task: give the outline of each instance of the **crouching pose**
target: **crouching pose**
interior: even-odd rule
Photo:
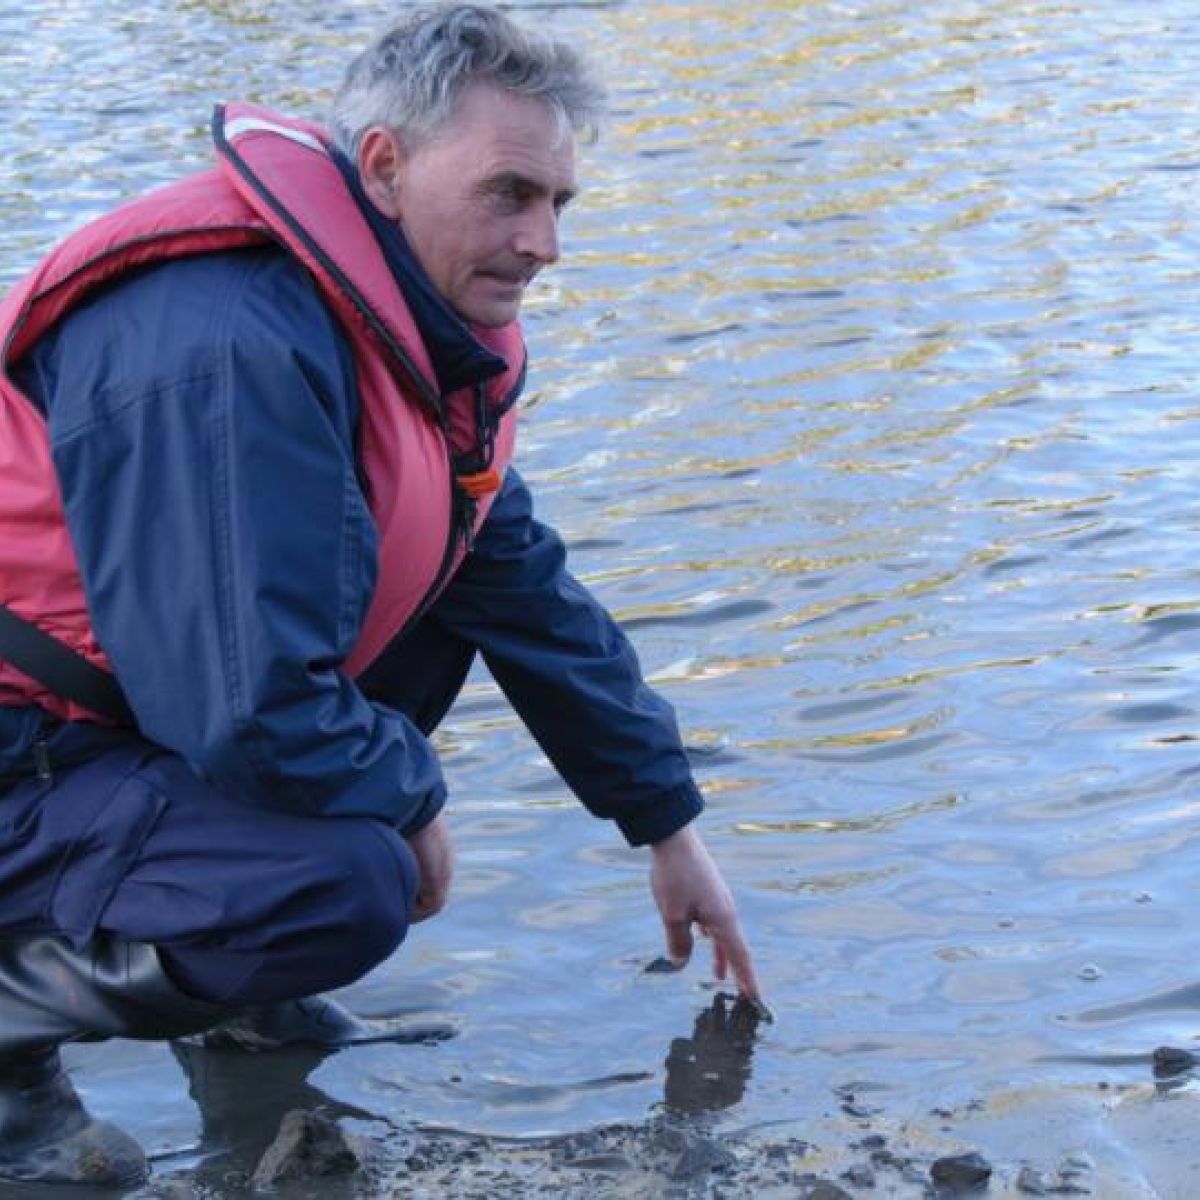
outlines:
[[[566,571],[561,540],[536,518],[513,458],[526,352],[517,318],[527,284],[559,256],[558,217],[575,192],[575,138],[594,133],[603,95],[576,54],[481,5],[441,5],[394,27],[351,64],[328,128],[239,104],[214,115],[215,166],[127,204],[68,238],[4,298],[0,324],[0,1179],[97,1183],[136,1180],[147,1167],[131,1138],[89,1117],[58,1062],[61,1042],[114,1037],[165,1039],[212,1029],[258,1049],[300,1040],[332,1046],[389,1035],[318,995],[361,977],[446,902],[454,862],[441,771],[428,737],[452,703],[477,652],[572,790],[632,845],[647,845],[670,957],[687,959],[695,926],[712,939],[717,973],[753,996],[758,989],[731,895],[694,828],[701,805],[669,706],[643,683],[632,649],[606,612]]]

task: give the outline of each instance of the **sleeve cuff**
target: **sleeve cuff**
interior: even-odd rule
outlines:
[[[649,804],[635,815],[617,819],[617,824],[629,845],[635,847],[659,842],[670,836],[689,823],[703,811],[704,805],[703,797],[694,782],[689,781],[661,794],[658,800]]]
[[[438,783],[423,799],[415,811],[399,829],[402,836],[406,839],[410,838],[434,820],[441,812],[445,805],[448,795],[448,789],[444,783]]]

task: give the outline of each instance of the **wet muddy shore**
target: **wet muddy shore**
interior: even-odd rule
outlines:
[[[308,1200],[530,1197],[708,1200],[771,1198],[1087,1196],[1111,1200],[1190,1200],[1200,1188],[1193,1133],[1200,1111],[1196,1053],[1180,1045],[1122,1057],[1118,1072],[1096,1071],[1095,1083],[1068,1086],[1032,1082],[959,1097],[952,1103],[919,1110],[919,1088],[904,1094],[867,1078],[832,1089],[824,1098],[796,1091],[803,1117],[783,1110],[747,1126],[731,1112],[743,1093],[761,1020],[749,1007],[720,994],[697,1020],[693,1038],[676,1039],[665,1064],[663,1101],[647,1119],[546,1136],[492,1136],[381,1118],[312,1087],[306,1077],[321,1055],[293,1052],[263,1056],[175,1047],[205,1119],[199,1145],[157,1157],[153,1181],[130,1195],[133,1200],[240,1200],[269,1195]]]
[[[667,1114],[638,1125],[618,1125],[551,1139],[504,1139],[425,1129],[350,1132],[347,1139],[358,1160],[351,1172],[344,1163],[327,1174],[319,1163],[311,1173],[256,1187],[251,1172],[226,1163],[218,1174],[164,1171],[136,1200],[226,1200],[267,1195],[312,1200],[530,1197],[629,1200],[672,1197],[681,1200],[756,1200],[760,1197],[835,1200],[846,1197],[969,1197],[1089,1196],[1102,1200],[1187,1200],[1199,1193],[1200,1179],[1192,1148],[1200,1101],[1194,1090],[1100,1084],[1093,1089],[1010,1092],[900,1122],[849,1091],[820,1123],[778,1122],[780,1127],[727,1132]]]

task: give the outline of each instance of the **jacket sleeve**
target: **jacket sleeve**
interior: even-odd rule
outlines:
[[[437,814],[446,794],[436,755],[424,736],[400,713],[368,702],[340,666],[355,643],[375,581],[376,535],[358,476],[354,449],[358,399],[349,348],[303,271],[277,251],[256,249],[178,261],[136,276],[75,312],[39,349],[31,371],[45,404],[65,509],[96,631],[148,739],[180,754],[202,775],[238,798],[299,813],[380,816],[410,834]]]
[[[512,469],[469,554],[429,615],[456,635],[478,646],[492,675],[565,781],[594,815],[615,820],[630,845],[660,841],[693,819],[703,808],[670,706],[644,682],[633,648],[607,611],[567,570],[564,545],[554,531],[534,518],[529,491]]]

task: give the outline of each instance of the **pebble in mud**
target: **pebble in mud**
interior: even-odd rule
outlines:
[[[1193,1068],[1198,1062],[1196,1055],[1186,1049],[1168,1046],[1160,1046],[1154,1050],[1152,1055],[1153,1069],[1156,1076],[1167,1076],[1180,1074]]]
[[[287,1180],[300,1180],[323,1176],[350,1174],[360,1167],[360,1159],[335,1121],[318,1113],[292,1110],[283,1117],[277,1137],[264,1153],[253,1175],[253,1183],[257,1186],[267,1186]]]
[[[686,964],[682,962],[678,962],[666,957],[657,957],[644,967],[644,974],[672,974],[681,971]]]
[[[876,1185],[876,1176],[874,1171],[868,1166],[864,1164],[855,1164],[844,1171],[842,1177],[852,1186],[865,1189],[873,1189]]]
[[[930,1175],[936,1185],[952,1188],[968,1188],[981,1187],[987,1183],[992,1173],[992,1165],[977,1152],[970,1152],[965,1154],[948,1156],[936,1160],[930,1169]]]
[[[858,1093],[860,1089],[865,1090],[871,1089],[872,1085],[868,1083],[843,1085],[834,1089],[835,1094],[841,1099],[841,1110],[845,1115],[858,1119],[865,1120],[880,1114],[882,1110],[877,1106],[864,1102]]]
[[[881,1149],[886,1146],[886,1139],[883,1134],[876,1133],[872,1133],[853,1143],[854,1147],[872,1151]]]

